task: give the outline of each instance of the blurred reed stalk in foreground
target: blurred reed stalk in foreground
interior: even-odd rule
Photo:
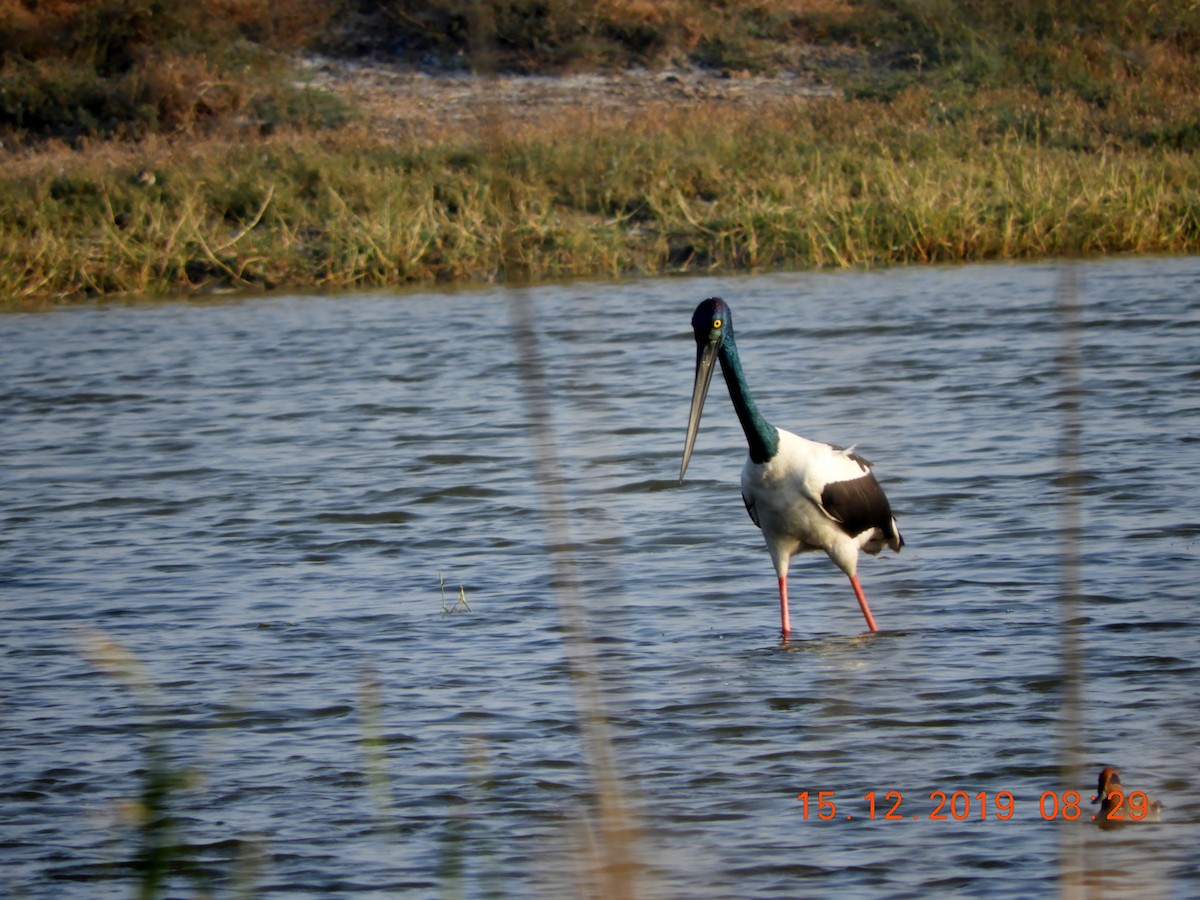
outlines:
[[[1079,632],[1080,621],[1081,455],[1081,408],[1082,397],[1080,335],[1080,300],[1075,267],[1066,264],[1059,269],[1058,306],[1061,327],[1059,408],[1062,416],[1060,452],[1060,527],[1061,531],[1059,608],[1060,612],[1062,675],[1062,703],[1060,715],[1060,740],[1061,784],[1072,789],[1083,786],[1082,749],[1082,644]],[[1060,891],[1064,898],[1085,897],[1084,879],[1088,870],[1085,845],[1078,827],[1063,827],[1060,833]]]
[[[593,821],[586,823],[590,871],[580,871],[576,895],[623,899],[638,896],[636,875],[640,866],[635,855],[636,829],[619,772],[602,692],[601,665],[592,640],[580,587],[571,534],[571,518],[559,461],[543,364],[539,350],[531,299],[526,291],[511,294],[510,308],[518,351],[518,366],[530,422],[534,478],[548,536],[547,550],[551,565],[553,587],[563,629],[564,644],[585,759],[591,777]]]

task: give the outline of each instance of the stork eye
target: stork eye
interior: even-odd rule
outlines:
[[[723,323],[720,318],[717,318],[712,321],[712,327],[715,329],[719,329],[722,327]]]

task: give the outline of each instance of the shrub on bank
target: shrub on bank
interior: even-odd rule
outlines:
[[[10,141],[43,137],[144,137],[147,133],[180,131],[252,114],[261,96],[287,94],[273,51],[301,45],[326,25],[336,6],[326,0],[198,0],[182,4],[163,0],[44,0],[38,3],[0,0],[0,130]]]
[[[749,0],[716,4],[692,0],[512,0],[193,0],[0,0],[0,137],[7,143],[51,137],[141,137],[234,123],[287,121],[305,127],[329,121],[326,113],[315,114],[286,79],[286,53],[308,47],[353,54],[380,53],[420,65],[448,65],[484,71],[542,72],[682,63],[731,70],[767,71],[813,67],[812,47],[835,45],[858,56],[858,64],[826,68],[823,74],[848,86],[856,96],[888,101],[913,84],[932,84],[959,91],[1018,85],[1048,92],[1066,89],[1101,108],[1135,84],[1200,89],[1200,7],[1191,0],[1099,0],[1095,3],[968,0]]]

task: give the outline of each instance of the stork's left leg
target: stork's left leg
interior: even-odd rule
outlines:
[[[874,632],[879,631],[869,608],[866,598],[858,579],[856,575],[850,575],[850,580],[860,606],[865,618],[870,631]]]
[[[789,606],[787,588],[787,574],[785,573],[778,577],[781,614],[781,625],[782,637],[786,640],[790,633],[790,625]]]

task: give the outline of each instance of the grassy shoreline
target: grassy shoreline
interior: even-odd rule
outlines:
[[[759,0],[729,4],[521,1],[515,3],[295,0],[249,5],[210,0],[178,8],[152,0],[58,0],[51,4],[17,4],[0,18],[0,230],[0,309],[116,295],[158,297],[222,290],[333,290],[438,283],[1043,257],[1200,251],[1200,13],[1188,0],[1012,4],[902,0]],[[779,89],[736,105],[666,93],[622,107],[556,106],[529,117],[530,96],[499,105],[484,74],[466,106],[405,98],[394,82],[369,95],[305,89],[289,59],[332,40],[352,60],[388,46],[471,65],[476,72],[562,72],[673,65],[704,72],[813,75],[837,85],[838,97],[794,97]]]
[[[4,211],[0,221],[0,296],[8,307],[107,295],[167,296],[229,288],[255,290],[375,288],[423,283],[649,274],[678,271],[844,266],[1126,253],[1200,252],[1200,139],[1167,140],[1171,122],[1098,117],[1075,97],[1009,90],[965,97],[956,105],[923,88],[910,88],[889,102],[812,98],[748,112],[725,109],[658,110],[632,118],[577,113],[553,124],[450,131],[436,140],[383,141],[362,125],[335,133],[281,133],[231,145],[227,138],[113,144],[33,154],[0,174]],[[1175,131],[1186,136],[1187,109]]]

